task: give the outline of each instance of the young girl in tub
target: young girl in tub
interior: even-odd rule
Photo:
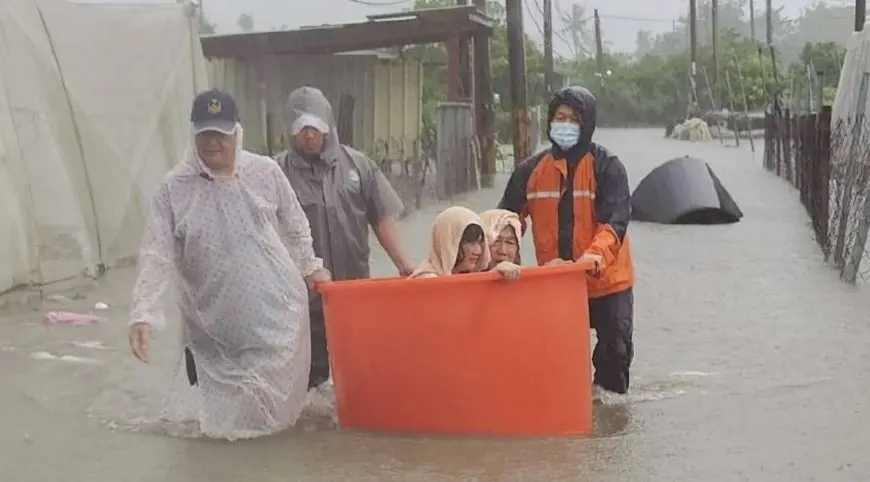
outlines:
[[[454,206],[444,210],[436,217],[432,232],[432,243],[428,259],[418,266],[410,278],[427,278],[485,271],[492,269],[499,272],[505,280],[514,280],[519,277],[520,269],[518,265],[505,261],[492,266],[488,238],[481,217],[469,209],[459,206]]]

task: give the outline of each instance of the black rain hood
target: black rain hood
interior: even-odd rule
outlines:
[[[560,90],[555,93],[549,105],[547,135],[551,142],[553,154],[559,157],[563,157],[575,163],[589,151],[593,134],[596,128],[597,106],[596,98],[587,88],[580,86],[572,86]],[[549,125],[552,121],[557,109],[562,105],[567,105],[571,107],[581,120],[581,134],[578,144],[565,152],[551,139]]]

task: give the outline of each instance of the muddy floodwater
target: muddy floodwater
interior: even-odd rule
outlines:
[[[794,188],[760,168],[760,153],[754,156],[744,142],[738,148],[664,140],[657,130],[600,130],[596,139],[623,158],[634,186],[646,173],[665,160],[685,154],[706,158],[746,215],[739,224],[724,226],[664,226],[636,223],[629,226],[638,276],[635,291],[635,358],[632,393],[624,397],[607,397],[595,409],[596,434],[589,438],[516,440],[434,438],[341,431],[331,426],[328,415],[312,409],[297,428],[278,436],[238,444],[172,436],[172,427],[154,426],[147,417],[163,404],[162,392],[179,359],[176,332],[171,328],[154,339],[151,365],[135,362],[127,351],[126,316],[133,273],[130,268],[113,270],[85,299],[47,301],[37,310],[0,311],[0,474],[2,482],[124,482],[433,481],[870,481],[870,298],[864,286],[846,286],[825,266]],[[46,310],[90,310],[97,301],[109,304],[106,324],[80,327],[42,325]],[[406,245],[417,260],[425,257],[427,230],[438,207],[412,214],[401,226]],[[461,201],[475,210],[494,206],[500,194],[490,189]],[[374,271],[381,275],[393,274],[386,257],[375,248]]]

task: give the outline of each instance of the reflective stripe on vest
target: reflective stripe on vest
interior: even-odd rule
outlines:
[[[535,192],[527,192],[527,200],[544,199],[560,199],[563,195],[557,191],[537,191]],[[582,190],[578,191],[573,191],[573,198],[580,198],[595,199],[595,193],[587,190]]]

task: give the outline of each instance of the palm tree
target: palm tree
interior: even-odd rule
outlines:
[[[241,30],[246,33],[254,31],[254,20],[252,15],[247,13],[243,13],[238,17],[237,24]]]
[[[590,19],[586,13],[586,7],[582,5],[573,4],[571,8],[571,13],[563,12],[558,3],[556,3],[556,9],[566,27],[559,33],[570,35],[572,46],[573,44],[574,58],[580,60],[594,55],[594,30],[589,29],[589,23]]]

